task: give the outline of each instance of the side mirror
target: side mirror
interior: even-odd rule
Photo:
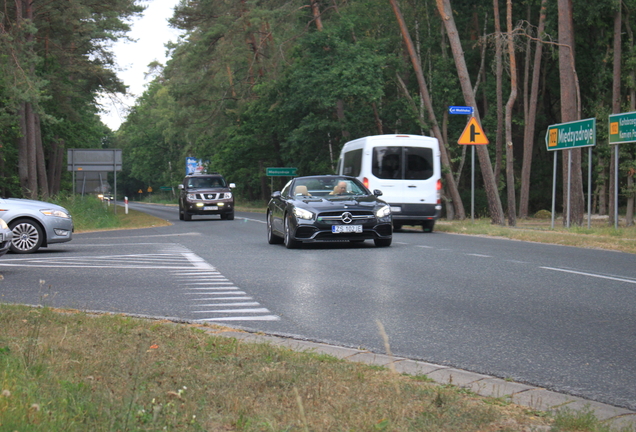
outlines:
[[[230,183],[229,185],[229,189],[230,187],[231,189],[236,187],[235,183]]]
[[[276,191],[271,194],[271,198],[273,198],[277,199],[281,197],[281,193],[280,191]]]
[[[373,192],[374,195],[378,197],[383,195],[382,191],[378,189],[375,189]]]
[[[183,184],[179,184],[178,187],[178,189],[182,190],[183,188],[184,190],[184,185]]]

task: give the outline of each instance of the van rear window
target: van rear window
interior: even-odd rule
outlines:
[[[357,149],[351,151],[344,154],[343,167],[342,173],[347,176],[358,177],[361,171],[362,157],[363,149]]]
[[[415,147],[376,147],[373,149],[372,170],[373,175],[382,179],[401,179],[424,180],[433,177],[433,152],[431,148]]]

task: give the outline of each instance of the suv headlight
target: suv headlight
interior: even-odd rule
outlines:
[[[385,205],[381,207],[375,212],[376,216],[376,217],[381,218],[389,216],[391,213],[391,211],[390,206],[386,205]]]
[[[196,195],[197,194],[192,193],[188,193],[187,196],[187,200],[192,201],[193,201],[197,200]]]
[[[307,210],[299,208],[294,208],[293,211],[294,214],[297,218],[302,219],[309,220],[313,219],[313,213]]]
[[[53,216],[63,218],[69,218],[68,214],[60,210],[48,209],[41,209],[40,212],[47,216]]]
[[[223,195],[223,199],[231,199],[232,197],[232,193],[230,192],[224,192]]]

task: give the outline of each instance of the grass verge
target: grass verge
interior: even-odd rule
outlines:
[[[108,315],[92,316],[79,312],[63,313],[47,308],[0,305],[0,412],[0,430],[64,431],[293,431],[534,431],[560,430],[607,431],[594,417],[568,414],[563,420],[527,410],[500,399],[483,398],[456,387],[435,385],[423,377],[399,375],[385,369],[342,361],[329,356],[297,352],[265,344],[246,343],[210,334],[223,328],[191,326]]]
[[[551,228],[551,221],[547,219],[531,218],[519,221],[515,227],[492,225],[489,219],[476,219],[473,224],[470,220],[462,221],[450,221],[438,220],[435,226],[436,231],[472,235],[482,235],[499,237],[517,240],[556,244],[570,246],[620,251],[630,253],[636,253],[636,227],[619,226],[618,229],[608,225],[607,220],[595,219],[588,230],[586,222],[582,227],[575,226],[568,228],[562,227],[562,220],[556,220],[554,229]]]

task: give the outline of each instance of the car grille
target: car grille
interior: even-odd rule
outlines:
[[[224,193],[199,193],[201,194],[196,194],[196,198],[202,200],[208,200],[223,199],[224,197]]]
[[[343,214],[348,213],[352,221],[362,221],[375,218],[374,217],[373,213],[368,211],[339,211],[337,212],[327,212],[319,214],[317,218],[318,221],[323,221],[329,223],[343,223]]]

